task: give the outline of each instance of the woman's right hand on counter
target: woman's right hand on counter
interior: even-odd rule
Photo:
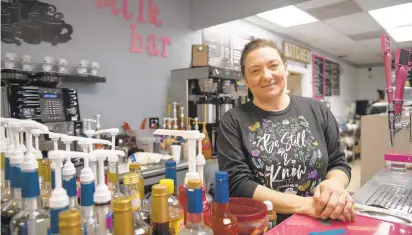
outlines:
[[[305,214],[311,217],[316,218],[320,218],[320,215],[316,213],[316,202],[314,199],[314,197],[306,197],[302,200],[304,200],[304,203],[301,214]],[[344,215],[342,214],[335,218],[342,221],[347,221]]]

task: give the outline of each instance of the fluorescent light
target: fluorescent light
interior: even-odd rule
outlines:
[[[307,13],[292,5],[288,6],[265,12],[257,14],[257,16],[258,16],[283,27],[288,27],[300,25],[314,22],[318,21],[317,19]]]
[[[402,4],[388,7],[369,11],[369,14],[385,29],[400,27],[401,26],[412,25],[412,3],[405,3],[407,4]]]
[[[391,37],[397,42],[399,42],[412,41],[412,25],[408,25],[410,26],[405,26],[396,28],[388,29],[386,30]]]

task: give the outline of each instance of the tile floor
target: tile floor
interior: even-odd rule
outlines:
[[[360,188],[361,184],[361,164],[360,166],[361,159],[358,159],[353,162],[351,161],[349,162],[352,168],[352,172],[351,181],[347,188],[348,191],[352,193],[353,192],[355,192]]]

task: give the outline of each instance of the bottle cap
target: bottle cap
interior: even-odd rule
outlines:
[[[167,160],[165,164],[165,165],[167,168],[170,167],[176,167],[176,161],[172,160]]]
[[[134,162],[132,163],[130,163],[129,166],[129,171],[140,170],[141,168],[141,167],[140,163]]]
[[[81,214],[79,210],[66,210],[59,213],[59,225],[60,229],[71,228],[76,226],[80,226],[81,222]]]
[[[137,184],[139,180],[139,175],[135,173],[127,173],[125,176],[124,174],[123,183],[124,184],[126,185]]]
[[[170,179],[163,179],[159,181],[159,184],[167,186],[167,189],[169,194],[173,194],[174,192],[174,180]]]
[[[102,183],[104,184],[98,184],[93,195],[94,203],[98,204],[102,204],[107,203],[111,201],[111,192],[106,184]]]
[[[159,184],[157,184],[152,186],[152,195],[155,196],[161,196],[168,195],[168,190],[167,186]]]
[[[274,210],[273,209],[273,205],[271,201],[267,201],[267,200],[263,202],[266,206],[268,211]]]
[[[215,201],[216,203],[225,204],[229,202],[229,198],[228,181],[228,173],[224,171],[217,171],[215,174],[215,181],[216,179],[215,186]]]
[[[113,212],[118,212],[131,211],[132,209],[131,199],[130,197],[122,196],[121,197],[115,198],[113,201]]]
[[[201,188],[202,184],[200,179],[189,179],[188,184],[188,188],[191,189],[196,189]]]

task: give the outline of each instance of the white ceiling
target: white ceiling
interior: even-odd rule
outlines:
[[[377,64],[383,63],[380,48],[380,41],[379,37],[385,30],[371,17],[367,11],[404,3],[412,2],[412,0],[312,0],[294,5],[309,13],[320,20],[317,22],[287,28],[283,28],[261,18],[256,16],[247,18],[248,21],[270,30],[284,35],[295,40],[327,52],[331,54],[342,58],[350,63],[359,66]],[[412,41],[399,43],[392,42],[392,49],[399,47],[407,49],[412,49]],[[391,18],[397,16],[387,16]]]

